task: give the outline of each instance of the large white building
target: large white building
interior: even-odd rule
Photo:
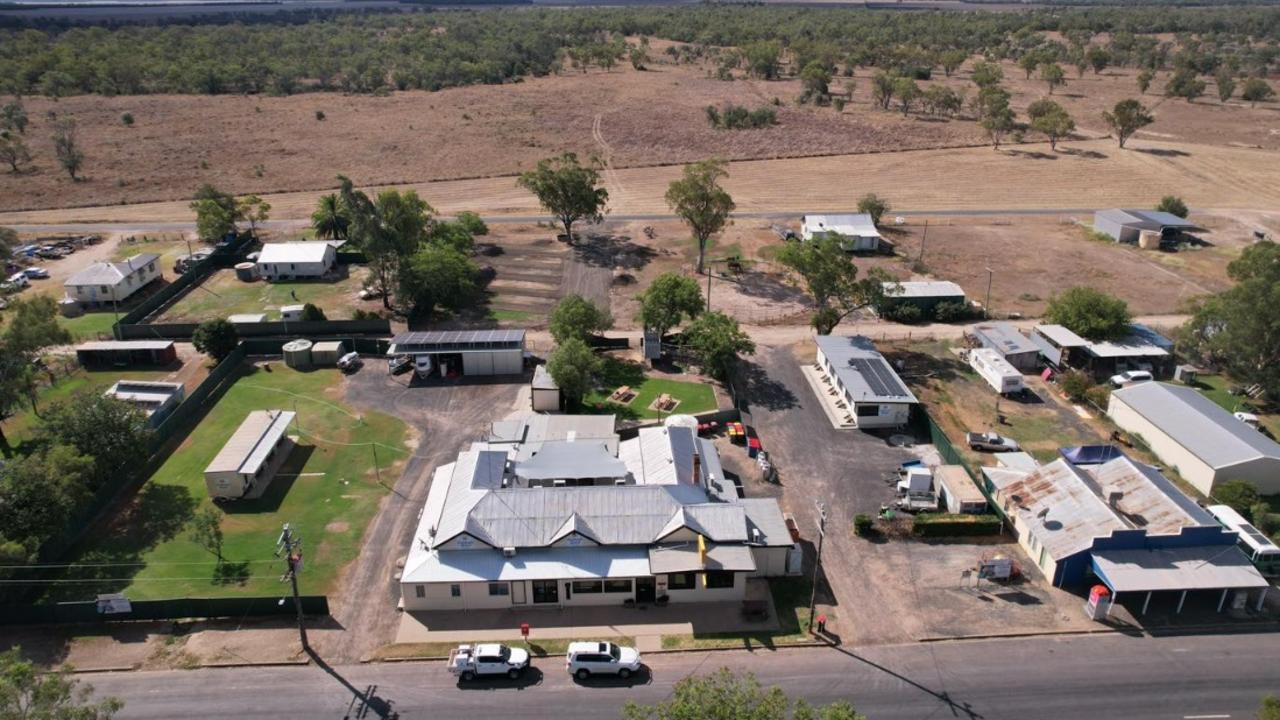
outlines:
[[[889,428],[905,425],[909,421],[911,407],[918,401],[869,339],[861,336],[816,336],[817,363],[826,374],[839,398],[845,403],[856,427],[864,429]]]
[[[317,279],[324,277],[332,271],[336,263],[336,250],[329,242],[284,242],[264,244],[257,261],[257,267],[262,277],[268,280]]]
[[[405,610],[463,610],[537,606],[617,605],[665,600],[672,602],[731,601],[744,599],[748,577],[783,575],[799,569],[799,547],[794,547],[776,499],[739,499],[734,483],[725,478],[715,446],[686,427],[645,428],[633,439],[600,438],[596,419],[576,424],[572,415],[559,428],[540,427],[538,423],[495,423],[494,442],[478,441],[451,463],[437,468],[400,580]]]
[[[94,263],[72,275],[64,283],[67,296],[89,306],[122,302],[153,281],[161,277],[161,271],[158,264],[159,256],[153,253],[141,253],[120,262],[100,262]]]
[[[1241,421],[1193,388],[1157,382],[1135,383],[1111,393],[1107,411],[1111,419],[1121,428],[1142,438],[1161,461],[1175,468],[1180,475],[1205,495],[1212,495],[1216,484],[1230,480],[1243,480],[1253,485],[1263,494],[1280,493],[1280,445],[1250,426]]]

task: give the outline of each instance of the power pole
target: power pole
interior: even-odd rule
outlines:
[[[812,633],[815,625],[814,614],[816,603],[816,596],[820,566],[825,535],[825,527],[827,516],[825,504],[815,500],[815,504],[819,512],[819,537],[813,573],[811,597],[809,605],[810,631]]]
[[[298,585],[298,575],[302,566],[301,539],[294,534],[290,527],[289,523],[285,523],[277,543],[276,557],[284,556],[287,564],[286,572],[281,578],[282,582],[286,580],[290,581],[302,648],[309,652],[310,648],[306,631],[302,606]]]
[[[711,294],[712,276],[711,261],[707,260],[705,263],[705,270],[707,274],[706,310],[710,313],[711,307]]]
[[[928,220],[926,217],[923,229],[920,252],[917,262],[918,264],[923,265],[923,261],[925,256],[925,253],[927,238]]]
[[[986,267],[985,269],[988,275],[988,281],[986,294],[986,298],[984,306],[984,313],[989,320],[992,316],[990,305],[991,292],[993,272],[990,267]]]

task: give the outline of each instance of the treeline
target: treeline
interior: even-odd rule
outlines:
[[[993,59],[1008,58],[1046,44],[1045,32],[1082,35],[1111,34],[1116,51],[1134,65],[1163,67],[1192,45],[1197,57],[1229,57],[1251,72],[1265,72],[1276,65],[1280,35],[1280,7],[1175,8],[1157,7],[1041,10],[1024,13],[911,13],[759,6],[702,6],[694,7],[435,11],[331,16],[302,22],[266,15],[233,23],[125,25],[110,28],[38,26],[0,30],[0,93],[29,95],[185,93],[292,93],[321,90],[373,93],[397,89],[436,89],[479,83],[499,83],[558,72],[592,48],[608,47],[621,53],[620,38],[638,36],[658,37],[702,48],[721,46],[748,48],[750,62],[768,62],[775,44],[803,66],[817,57],[832,65],[901,68],[911,73],[938,65],[947,53],[983,54]],[[1177,41],[1157,41],[1155,33],[1174,34]]]

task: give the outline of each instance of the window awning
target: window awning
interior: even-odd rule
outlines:
[[[708,544],[705,565],[700,559],[697,545],[692,543],[674,546],[663,546],[651,547],[648,552],[650,569],[651,574],[711,571],[735,571],[750,572],[756,569],[753,555],[750,547],[739,545],[716,545]]]

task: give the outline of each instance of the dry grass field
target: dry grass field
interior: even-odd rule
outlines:
[[[799,81],[714,80],[709,65],[672,65],[656,45],[651,69],[575,72],[500,86],[479,86],[376,97],[320,93],[278,98],[261,96],[166,96],[30,98],[28,141],[36,158],[34,170],[20,175],[0,174],[0,210],[104,206],[186,199],[204,182],[238,193],[278,194],[332,187],[339,172],[365,185],[406,184],[467,178],[495,179],[426,186],[428,199],[448,209],[466,205],[492,212],[527,210],[529,203],[507,178],[562,150],[605,156],[615,168],[644,168],[716,156],[738,161],[833,156],[758,168],[759,172],[804,180],[806,192],[840,190],[846,198],[866,187],[911,190],[896,176],[904,173],[930,187],[961,181],[948,168],[951,152],[879,156],[882,152],[974,146],[986,142],[972,119],[938,120],[873,109],[869,69],[858,69],[852,99],[844,110],[795,105]],[[1224,149],[1280,149],[1280,130],[1275,127],[1280,104],[1266,103],[1254,109],[1239,101],[1166,101],[1154,94],[1144,98],[1158,120],[1139,134],[1142,139],[1180,143],[1147,148],[1165,153],[1137,162],[1108,143],[1068,142],[1068,152],[1048,153],[1041,142],[1002,154],[957,152],[965,159],[965,189],[974,176],[998,183],[994,170],[1015,183],[993,185],[977,205],[1019,207],[1008,189],[1025,188],[1024,179],[1036,179],[1039,192],[1069,192],[1089,204],[1071,184],[1077,172],[1107,180],[1135,196],[1146,187],[1132,181],[1165,179],[1160,185],[1192,184],[1203,172],[1211,185],[1236,179],[1249,192],[1268,180],[1251,177],[1250,166],[1275,163],[1232,155],[1222,159],[1236,178],[1224,166],[1202,167]],[[1069,85],[1053,95],[1077,118],[1082,139],[1103,136],[1100,110],[1137,93],[1133,71],[1121,69],[1076,78],[1069,68]],[[87,157],[84,182],[72,182],[52,164],[49,114],[76,118]],[[614,195],[616,211],[649,212],[662,205],[649,180],[664,184],[674,169],[619,170]],[[779,126],[763,130],[729,131],[711,129],[705,118],[704,107],[730,102],[758,108],[778,100]],[[1018,111],[1046,94],[1045,85],[1006,63],[1005,78]],[[967,68],[941,82],[974,92]],[[911,196],[900,203],[921,208],[934,199]],[[752,199],[752,207],[775,206],[769,199]],[[829,172],[840,175],[815,182],[809,176]],[[1158,92],[1167,78],[1161,73],[1150,92]],[[131,127],[120,121],[126,111],[136,119]],[[832,89],[843,89],[847,78],[836,78]],[[1048,179],[1062,176],[1061,191]]]

